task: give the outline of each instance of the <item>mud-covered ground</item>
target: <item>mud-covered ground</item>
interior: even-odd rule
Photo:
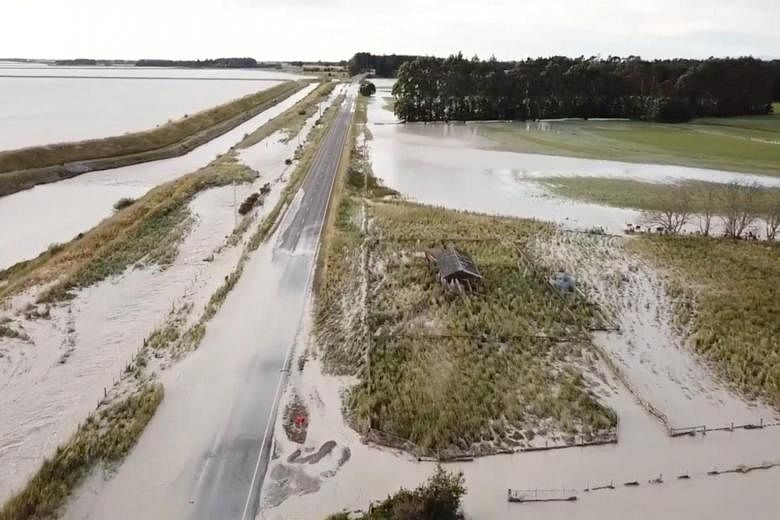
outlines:
[[[113,385],[127,386],[134,379],[126,377],[135,367],[135,357],[152,333],[174,323],[182,330],[196,324],[212,296],[236,268],[250,233],[278,201],[296,163],[287,166],[285,160],[294,156],[298,141],[282,142],[283,134],[279,133],[241,152],[240,159],[260,174],[253,183],[209,189],[196,196],[188,207],[192,216],[188,233],[179,246],[175,261],[164,269],[156,267],[131,267],[123,273],[78,291],[72,300],[55,305],[34,305],[35,298],[44,288],[36,287],[8,302],[0,311],[0,319],[7,320],[6,326],[23,333],[19,338],[0,337],[0,503],[22,487],[46,457],[71,436],[79,424],[100,402],[119,395]],[[267,183],[272,187],[263,204],[247,216],[247,229],[239,241],[230,237],[242,217],[236,214],[236,206]],[[148,360],[147,373],[164,372],[181,353],[161,350]],[[302,129],[302,142],[313,127],[316,117],[311,117]]]

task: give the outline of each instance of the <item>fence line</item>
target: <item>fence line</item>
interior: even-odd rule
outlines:
[[[574,489],[561,488],[551,489],[537,488],[533,489],[508,489],[507,498],[508,502],[541,502],[562,501],[566,497],[577,496],[578,490]],[[670,481],[689,480],[693,478],[706,478],[732,474],[746,474],[756,471],[764,471],[780,467],[780,462],[776,461],[752,465],[741,465],[723,470],[713,469],[709,471],[691,474],[686,472],[670,478]],[[616,484],[613,479],[607,484],[591,486],[589,480],[582,490],[583,492],[606,491],[612,491],[622,487],[641,487],[643,483],[651,485],[662,485],[667,483],[662,473],[657,476],[647,479],[625,481],[621,484]],[[565,501],[573,501],[577,498],[569,498]]]

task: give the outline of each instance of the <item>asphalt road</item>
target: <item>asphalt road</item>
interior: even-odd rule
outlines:
[[[290,207],[273,244],[265,244],[250,258],[239,281],[209,325],[200,348],[163,375],[166,397],[134,449],[109,481],[93,478],[78,493],[65,514],[65,519],[158,519],[254,519],[257,513],[262,482],[269,460],[279,395],[284,383],[291,349],[299,332],[310,287],[317,248],[340,158],[347,139],[354,103],[354,84],[314,158],[295,203]]]
[[[353,97],[349,97],[340,105],[338,113],[317,151],[302,185],[302,197],[294,213],[285,219],[284,226],[274,248],[274,259],[288,257],[287,264],[280,279],[280,291],[285,294],[278,303],[290,302],[289,306],[275,305],[275,312],[282,313],[293,311],[297,316],[296,328],[287,330],[287,337],[272,347],[285,357],[279,369],[277,389],[271,397],[265,379],[259,389],[250,380],[231,418],[230,427],[222,436],[218,450],[224,450],[216,461],[212,459],[208,471],[202,475],[199,505],[193,517],[197,519],[229,518],[252,519],[256,517],[262,483],[271,454],[273,425],[278,404],[278,390],[284,382],[290,361],[287,355],[296,338],[306,294],[309,290],[316,249],[325,219],[332,189],[339,168],[341,156],[348,137],[353,108]],[[259,416],[263,423],[256,422]]]

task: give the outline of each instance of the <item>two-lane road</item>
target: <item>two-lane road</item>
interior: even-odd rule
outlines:
[[[256,516],[262,482],[267,467],[279,393],[285,381],[289,353],[300,327],[320,237],[342,152],[348,138],[356,87],[352,85],[310,166],[295,205],[289,211],[277,235],[254,254],[245,267],[243,275],[216,316],[212,319],[199,349],[162,376],[167,395],[136,446],[110,481],[95,477],[81,489],[66,512],[66,518],[91,519],[179,519],[250,519]]]

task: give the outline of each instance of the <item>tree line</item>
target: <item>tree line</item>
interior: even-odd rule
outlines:
[[[281,68],[281,64],[277,63],[260,63],[252,58],[243,58],[231,57],[229,58],[223,58],[199,60],[179,60],[157,59],[141,59],[135,62],[135,66],[142,67],[175,67],[198,68]]]
[[[500,62],[496,60],[465,59],[461,53],[447,58],[421,57],[399,63],[394,91],[396,115],[407,121],[481,120],[518,120],[571,117],[586,118],[622,118],[669,122],[688,121],[694,117],[766,114],[770,112],[773,98],[780,94],[780,61],[769,62],[747,57],[738,58],[682,59],[647,61],[635,56],[600,58],[571,58],[559,56],[514,62]]]
[[[662,195],[658,195],[658,200],[652,201],[657,208],[643,212],[643,221],[650,229],[655,228],[665,233],[678,234],[689,226],[696,225],[698,234],[705,236],[713,236],[716,223],[720,224],[720,234],[731,239],[756,238],[762,237],[770,241],[780,238],[780,188],[763,188],[755,183],[735,180],[727,184],[705,183],[692,183],[680,186]]]
[[[357,52],[347,63],[348,70],[351,76],[367,72],[372,72],[375,77],[390,78],[395,77],[401,65],[406,62],[414,60],[418,56],[404,55],[374,55],[367,52]]]

